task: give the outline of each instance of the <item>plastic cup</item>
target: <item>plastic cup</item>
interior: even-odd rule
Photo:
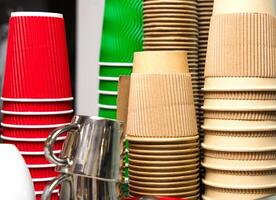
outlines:
[[[99,104],[112,105],[116,105],[117,103],[117,95],[112,95],[100,94],[99,97]]]
[[[3,92],[2,94],[4,98],[14,98],[55,99],[72,97],[70,76],[65,33],[64,20],[62,15],[56,15],[46,13],[26,12],[21,12],[17,13],[12,13],[10,18],[9,25],[8,42]]]
[[[101,108],[99,110],[99,116],[101,117],[113,119],[116,119],[116,114],[117,114],[116,110],[111,109],[107,109]]]
[[[31,176],[33,179],[36,178],[53,177],[57,176],[58,174],[59,173],[55,171],[55,166],[49,167],[44,167],[44,165],[36,165],[36,167],[29,167],[31,165],[28,165],[28,166]]]

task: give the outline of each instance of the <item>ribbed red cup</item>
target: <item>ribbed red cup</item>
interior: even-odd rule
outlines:
[[[19,102],[3,101],[2,110],[8,111],[21,112],[43,112],[60,111],[64,111],[73,109],[73,105],[72,101],[51,102]]]
[[[42,129],[44,128],[38,129],[30,129],[12,128],[8,128],[4,127],[2,130],[3,136],[7,137],[16,138],[22,138],[22,140],[26,139],[26,140],[30,139],[32,140],[36,140],[36,139],[41,141],[45,141],[46,139],[54,129],[55,128],[48,128]],[[66,136],[66,132],[65,134],[62,134],[61,137],[64,136]],[[14,140],[16,140],[15,138]]]
[[[39,152],[44,151],[45,142],[24,142],[16,141],[4,140],[3,138],[3,143],[8,144],[12,144],[16,146],[19,151],[26,151]],[[54,150],[61,150],[64,140],[59,140],[61,141],[56,141],[54,146]]]
[[[51,196],[51,200],[59,200],[59,196],[57,192],[53,192]],[[36,194],[36,199],[37,200],[41,200],[41,195],[43,191],[36,191],[36,193],[38,192],[41,194]]]
[[[58,175],[58,172],[55,171],[55,167],[42,167],[40,168],[29,168],[29,169],[32,179],[39,178],[50,177],[54,177]]]
[[[40,182],[34,182],[34,187],[35,191],[43,191],[46,186],[49,182],[50,181],[44,181]],[[54,188],[56,189],[60,189],[60,186],[56,187],[58,188]]]
[[[66,43],[66,36],[63,15],[51,13],[21,12],[11,14],[9,23],[8,44],[7,50],[6,65],[3,89],[3,93],[2,94],[4,98],[21,98],[48,99],[68,98],[72,97],[70,76],[68,60],[68,55]]]
[[[2,121],[4,124],[21,125],[44,125],[61,124],[70,123],[70,122],[72,118],[72,114],[66,114],[62,115],[3,115],[3,117]]]
[[[27,165],[37,165],[52,164],[46,159],[44,154],[40,155],[22,155]],[[59,156],[59,154],[55,154],[58,156]],[[50,177],[52,176],[47,176]],[[46,175],[45,177],[47,177]]]

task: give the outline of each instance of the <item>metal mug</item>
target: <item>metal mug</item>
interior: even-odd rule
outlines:
[[[120,185],[118,182],[110,181],[104,181],[96,179],[79,176],[67,174],[63,174],[51,181],[45,188],[41,198],[43,200],[50,200],[52,193],[58,185],[61,185],[62,187],[59,199],[62,200],[116,200],[120,199]]]
[[[105,180],[109,180],[120,181],[121,179],[120,167],[121,161],[121,155],[123,151],[123,124],[119,121],[87,116],[78,115],[73,117],[71,124],[56,129],[50,134],[45,143],[45,155],[48,160],[60,167],[59,171],[66,173]],[[66,132],[68,132],[60,157],[57,157],[53,152],[53,147],[58,136]]]

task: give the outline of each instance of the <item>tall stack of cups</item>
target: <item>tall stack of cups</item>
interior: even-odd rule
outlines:
[[[199,89],[198,74],[198,23],[197,0],[143,0],[143,18],[144,34],[143,49],[148,51],[177,50],[183,50],[188,52],[188,56],[189,70],[192,76],[192,83],[193,87],[194,99],[197,110],[197,116],[199,112],[199,99],[198,99],[200,91]]]
[[[230,0],[215,0],[213,14],[211,21],[205,71],[205,99],[203,108],[204,112],[204,124],[205,136],[203,145],[204,151],[204,157],[205,177],[203,181],[205,185],[205,194],[202,198],[207,200],[224,199],[256,199],[274,194],[276,190],[276,119],[275,115],[276,105],[276,70],[275,66],[276,60],[276,26],[274,6],[274,0]]]
[[[100,56],[99,89],[99,116],[116,119],[118,87],[118,80],[120,75],[130,75],[132,71],[133,52],[142,50],[142,0],[136,0],[126,1],[122,0],[105,0],[105,7],[101,46]]]
[[[9,25],[8,43],[6,65],[2,97],[3,105],[1,112],[3,113],[3,119],[1,124],[3,128],[1,137],[4,143],[14,144],[19,150],[23,156],[29,168],[34,184],[38,200],[46,183],[58,174],[54,170],[55,165],[49,163],[44,156],[44,142],[53,129],[69,123],[71,120],[73,112],[71,86],[65,33],[64,20],[62,14],[37,12],[16,12],[11,14]],[[55,153],[59,153],[62,147],[64,137],[58,137],[59,141],[55,147]],[[55,199],[58,198],[56,193]]]
[[[146,196],[144,195],[159,196],[190,197],[188,199],[198,199],[199,195],[199,147],[196,118],[193,95],[191,74],[189,72],[187,54],[185,51],[145,51],[143,52],[136,52],[134,56],[134,66],[130,85],[129,102],[127,122],[126,137],[129,143],[129,191],[131,196]]]

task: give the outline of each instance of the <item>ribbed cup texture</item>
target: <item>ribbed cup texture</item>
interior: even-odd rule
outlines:
[[[276,28],[275,30],[276,22],[273,16],[267,14],[251,13],[243,13],[241,14],[225,14],[212,16],[208,44],[205,72],[205,77],[224,77],[228,76],[237,77],[258,77],[269,78],[276,77]]]
[[[10,98],[66,98],[72,96],[68,59],[64,21],[62,18],[50,17],[26,16],[10,17],[9,27],[8,42],[6,64],[3,92],[3,97]]]
[[[197,135],[197,131],[195,109],[193,99],[191,76],[188,74],[165,73],[163,74],[132,74],[129,99],[127,133],[128,136],[141,137],[158,137],[162,138],[171,137],[180,137]]]
[[[204,96],[205,99],[225,99],[242,100],[275,100],[276,98],[276,92],[271,92],[262,91],[258,92],[206,92]]]

